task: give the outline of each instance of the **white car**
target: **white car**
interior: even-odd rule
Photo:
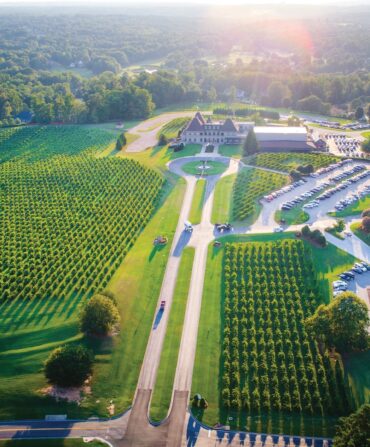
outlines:
[[[339,280],[335,281],[332,284],[334,288],[342,286],[346,286],[348,285],[347,282]]]
[[[280,225],[279,227],[275,227],[273,231],[276,233],[283,232],[284,230]]]

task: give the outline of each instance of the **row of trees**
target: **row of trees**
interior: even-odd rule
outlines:
[[[314,339],[305,329],[305,319],[312,314],[321,300],[318,294],[318,289],[310,252],[301,241],[285,240],[280,242],[237,244],[227,244],[225,248],[224,271],[223,333],[222,342],[222,384],[221,399],[224,406],[228,408],[243,408],[252,412],[274,409],[290,412],[323,413],[344,414],[350,407],[345,388],[342,368],[339,361],[332,362],[327,354],[321,355]]]

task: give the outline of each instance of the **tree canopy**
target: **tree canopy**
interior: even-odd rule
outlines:
[[[113,300],[109,297],[100,294],[96,294],[89,300],[81,312],[80,321],[81,329],[84,333],[98,335],[106,335],[120,322],[120,316],[117,308]]]
[[[93,367],[93,353],[81,345],[65,345],[54,350],[45,363],[45,376],[49,383],[55,385],[63,387],[76,387],[81,386],[92,373]]]
[[[255,133],[253,129],[250,129],[247,136],[243,146],[243,150],[245,155],[252,155],[259,151],[259,144],[256,137]]]
[[[306,324],[307,330],[311,331],[315,337],[329,347],[334,346],[339,352],[349,352],[368,348],[369,342],[368,330],[370,323],[367,306],[358,296],[351,292],[344,292],[337,297],[328,305],[320,305],[314,314],[306,320]]]
[[[359,408],[356,412],[347,417],[340,418],[339,423],[336,428],[336,432],[333,447],[364,447],[369,445],[370,435],[370,404],[365,404]]]

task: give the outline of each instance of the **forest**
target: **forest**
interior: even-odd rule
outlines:
[[[41,9],[31,13],[0,9],[0,124],[7,126],[31,120],[38,123],[62,122],[67,123],[91,123],[123,119],[139,119],[148,117],[154,109],[182,103],[232,101],[241,91],[245,100],[264,106],[292,108],[305,111],[343,116],[360,106],[367,107],[370,101],[370,47],[365,44],[370,38],[366,9],[357,8],[321,11],[313,6],[310,10],[297,10],[294,17],[284,21],[274,10],[265,12],[256,7],[255,15],[242,14],[220,19],[194,7],[191,16],[149,11],[147,16],[118,10],[116,14],[77,11],[46,13]],[[141,70],[139,66],[154,62],[155,70]]]

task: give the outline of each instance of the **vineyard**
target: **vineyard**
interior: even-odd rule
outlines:
[[[176,118],[171,121],[162,127],[160,134],[164,134],[165,135],[167,139],[172,139],[177,137],[178,136],[178,132],[185,127],[190,120],[190,118],[186,117],[178,118]]]
[[[252,165],[269,168],[276,170],[289,172],[290,170],[295,169],[300,165],[306,165],[311,164],[315,170],[337,162],[338,158],[332,155],[320,154],[298,153],[260,153],[252,156],[248,158],[247,162]]]
[[[24,157],[0,164],[0,219],[1,223],[0,238],[2,247],[0,281],[1,297],[10,300],[26,298],[64,298],[70,296],[87,297],[99,289],[104,288],[151,216],[160,193],[163,181],[160,175],[132,160],[112,157],[97,158],[86,153],[70,156],[63,153],[78,153],[89,145],[96,132],[89,131],[77,138],[78,127],[49,129],[35,128],[34,138],[25,144],[26,149],[39,148],[37,161]],[[108,137],[102,131],[102,138],[89,149],[91,151],[106,142]],[[19,136],[27,129],[20,129],[9,140]],[[47,150],[54,156],[39,159]]]
[[[232,193],[232,220],[241,221],[257,213],[256,212],[258,207],[257,201],[265,194],[271,191],[279,189],[287,183],[287,177],[283,175],[255,169],[242,170],[237,176]]]
[[[26,157],[32,160],[37,160],[60,154],[73,155],[87,150],[91,152],[97,151],[107,147],[113,141],[114,137],[107,132],[97,129],[89,128],[81,126],[28,126],[26,127],[12,128],[0,130],[0,162],[4,162],[20,156]]]
[[[272,411],[297,414],[320,415],[324,414],[339,415],[347,413],[350,408],[345,389],[342,368],[339,361],[330,359],[328,355],[321,355],[316,342],[305,332],[304,321],[321,302],[310,250],[302,241],[290,240],[281,240],[276,242],[226,243],[223,272],[224,290],[222,311],[223,331],[222,340],[221,385],[220,398],[224,409],[246,411],[252,415],[262,411]]]

